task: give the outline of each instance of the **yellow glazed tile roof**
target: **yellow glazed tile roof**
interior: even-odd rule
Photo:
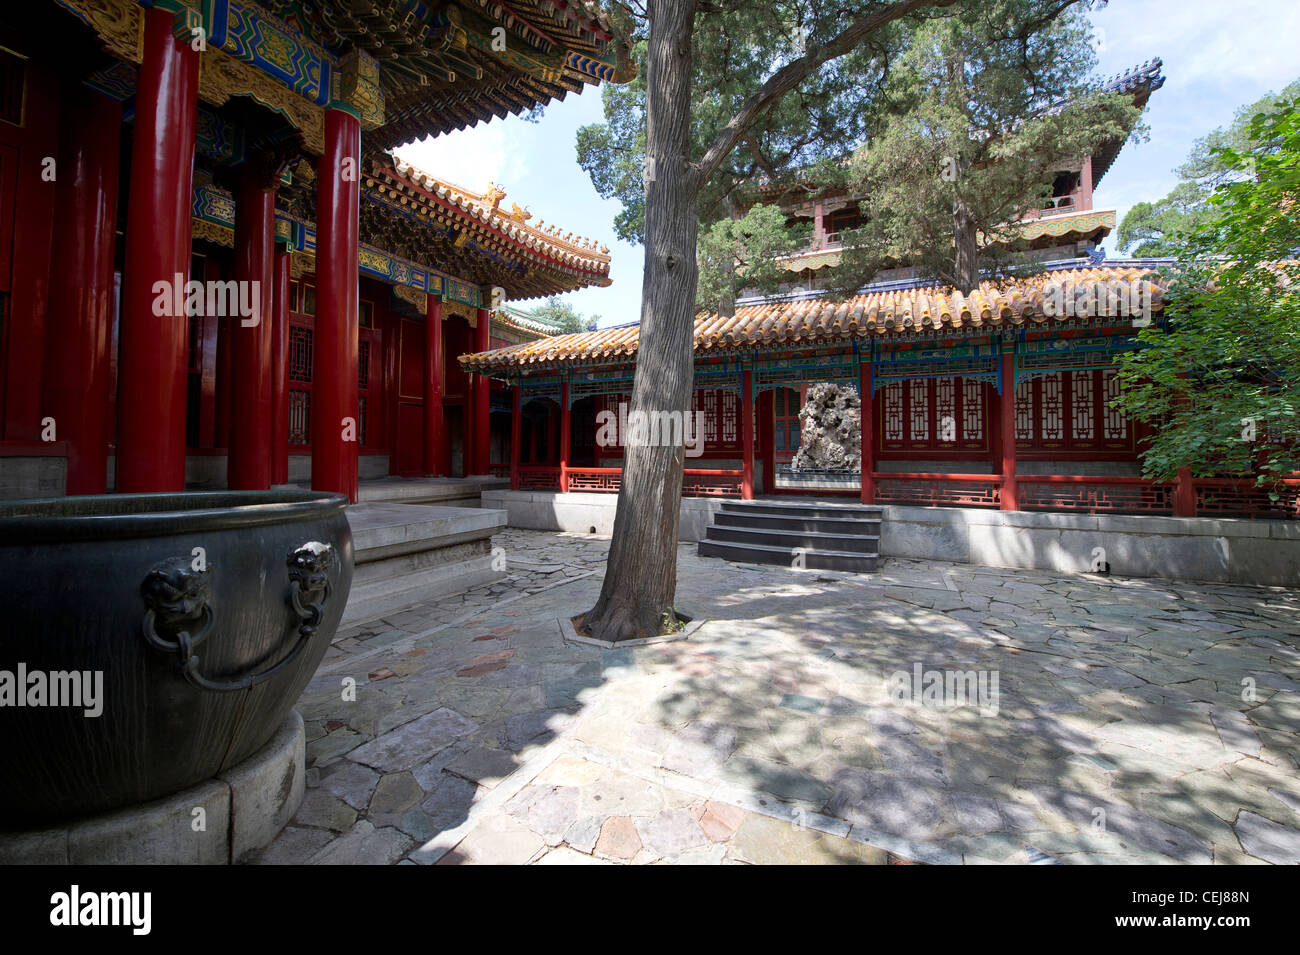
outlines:
[[[1033,326],[1047,326],[1070,320],[1115,316],[1118,324],[1130,321],[1125,305],[1117,313],[1108,295],[1137,306],[1146,294],[1151,312],[1161,311],[1163,286],[1152,280],[1148,269],[1120,265],[1052,272],[1005,284],[985,283],[968,296],[943,286],[872,292],[835,303],[821,298],[740,306],[729,320],[715,314],[699,314],[695,320],[695,353],[796,344],[807,345],[925,331]],[[550,337],[520,345],[459,357],[465,370],[486,373],[537,370],[546,367],[632,359],[638,346],[639,327],[634,325]]]

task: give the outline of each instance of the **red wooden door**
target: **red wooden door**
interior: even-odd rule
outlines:
[[[424,366],[425,331],[423,324],[403,318],[400,323],[399,339],[396,429],[394,455],[394,472],[401,476],[421,476],[425,471],[423,458]]]

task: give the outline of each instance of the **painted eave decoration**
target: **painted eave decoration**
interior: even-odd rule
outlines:
[[[1116,209],[1072,211],[1036,216],[1006,227],[1006,240],[1032,242],[1045,237],[1065,241],[1076,241],[1087,239],[1099,242],[1115,228]],[[835,267],[842,263],[842,247],[808,251],[784,257],[781,261],[784,268],[793,272],[814,271],[826,267]]]
[[[389,200],[414,209],[420,214],[455,221],[457,225],[468,230],[476,242],[539,267],[550,269],[582,280],[582,285],[609,285],[610,250],[590,239],[564,231],[556,226],[530,225],[531,213],[512,202],[509,212],[499,208],[507,193],[492,183],[483,195],[435,177],[396,159],[391,167],[377,167],[366,187],[376,189]]]
[[[941,286],[864,293],[841,302],[812,299],[741,306],[729,320],[710,313],[695,318],[694,344],[696,355],[760,349],[780,345],[810,346],[884,337],[964,330],[996,330],[1021,327],[1047,328],[1103,318],[1108,295],[1119,291],[1132,304],[1145,299],[1153,313],[1163,310],[1163,287],[1146,268],[1116,266],[1053,271],[1000,286],[987,282],[968,296]],[[467,372],[524,374],[541,369],[635,357],[640,327],[633,325],[559,336],[459,358]],[[1083,308],[1070,308],[1069,314],[1055,314],[1061,301],[1083,304]],[[1116,324],[1130,324],[1130,317],[1118,317]]]
[[[200,98],[217,107],[234,95],[249,96],[283,116],[298,130],[308,153],[321,154],[321,120],[325,108],[345,109],[358,117],[363,127],[363,151],[372,155],[405,143],[534,109],[600,82],[627,82],[635,73],[627,42],[613,36],[607,16],[595,5],[577,0],[464,0],[442,3],[418,0],[154,0],[177,14],[178,36],[190,37],[192,29],[203,28],[207,44],[200,71]],[[55,0],[97,33],[109,52],[130,66],[141,62],[143,0]]]

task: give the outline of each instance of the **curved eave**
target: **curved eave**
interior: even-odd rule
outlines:
[[[1002,288],[987,284],[967,295],[936,287],[860,294],[841,303],[816,299],[742,306],[729,319],[709,314],[695,319],[694,348],[696,356],[787,347],[810,348],[886,337],[951,333],[964,335],[1010,328],[1067,328],[1109,317],[1098,312],[1057,316],[1051,300],[1075,300],[1081,290],[1102,291],[1121,283],[1148,294],[1151,313],[1162,312],[1164,287],[1150,279],[1147,269],[1117,267],[1101,267],[1052,273]],[[634,358],[637,349],[639,328],[632,326],[555,337],[497,350],[459,357],[466,371],[500,375],[525,374],[556,368]],[[1127,324],[1130,318],[1122,316],[1115,324]]]

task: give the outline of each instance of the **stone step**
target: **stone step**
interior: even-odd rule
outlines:
[[[862,519],[843,517],[815,517],[779,514],[720,511],[714,514],[714,525],[722,526],[795,531],[848,535],[879,535],[881,528],[880,516]]]
[[[345,626],[399,612],[417,603],[469,590],[503,577],[505,572],[492,570],[491,537],[505,527],[507,514],[502,510],[383,502],[362,502],[345,508],[352,530],[355,561],[353,584],[341,625]]]
[[[804,517],[865,519],[870,520],[879,520],[883,515],[883,507],[853,503],[841,504],[837,502],[823,501],[813,503],[795,502],[781,502],[769,500],[749,501],[739,501],[729,500],[722,503],[721,508],[723,512],[738,513],[775,514]]]
[[[803,530],[776,530],[772,529],[713,525],[706,529],[706,540],[785,547],[789,549],[800,547],[810,551],[847,552],[878,556],[879,534],[831,533]]]
[[[794,567],[794,556],[787,547],[709,540],[703,540],[698,543],[698,551],[701,556],[716,557],[738,562],[783,565],[789,567]],[[879,557],[872,555],[840,551],[825,551],[809,550],[803,556],[803,567],[810,569],[833,570],[857,573],[869,573],[877,571]]]
[[[479,507],[483,489],[509,488],[509,479],[482,476],[466,478],[392,478],[361,482],[358,489],[358,503],[388,503],[427,504],[466,507]]]

